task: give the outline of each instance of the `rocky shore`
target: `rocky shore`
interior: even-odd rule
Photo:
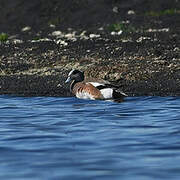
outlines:
[[[180,96],[180,23],[179,19],[180,13],[180,1],[176,0],[172,1],[164,0],[153,1],[147,0],[133,0],[129,1],[121,0],[78,0],[74,1],[56,0],[51,1],[45,0],[27,2],[22,0],[15,0],[12,2],[6,0],[0,0],[0,9],[1,13],[0,20],[0,57],[0,94],[7,94],[25,96],[71,96],[68,85],[64,83],[69,71],[74,68],[85,71],[85,74],[88,79],[104,79],[118,85],[130,96],[140,96],[144,95],[153,96]]]

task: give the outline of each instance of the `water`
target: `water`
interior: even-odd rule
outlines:
[[[179,97],[128,97],[125,102],[117,104],[112,102],[80,100],[75,98],[31,97],[20,97],[0,96],[0,179],[27,180],[47,180],[51,179],[56,180],[95,179],[102,180],[122,179],[130,180],[179,179],[180,175],[180,101]]]

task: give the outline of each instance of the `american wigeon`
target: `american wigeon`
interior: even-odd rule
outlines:
[[[85,82],[84,79],[84,72],[78,71],[80,70],[74,70],[74,69],[69,72],[68,77],[66,81],[66,83],[72,81],[71,85],[70,86],[70,91],[78,98],[84,99],[88,99],[95,100],[95,99],[102,100],[109,100],[122,101],[123,97],[127,96],[126,94],[121,91],[120,91],[118,87],[109,83],[110,82],[105,81],[105,83],[93,82]]]

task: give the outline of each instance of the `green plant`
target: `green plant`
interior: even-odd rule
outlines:
[[[146,12],[145,15],[150,16],[155,16],[156,17],[166,15],[173,15],[178,13],[179,11],[176,9],[165,9],[167,10],[158,11],[154,11]]]
[[[0,36],[0,41],[3,42],[7,41],[8,39],[8,35],[5,33],[1,33]]]
[[[109,30],[112,31],[118,31],[122,30],[122,32],[125,28],[124,24],[120,23],[116,23],[118,24],[112,24],[109,26]]]
[[[117,31],[130,32],[134,32],[135,30],[136,29],[132,26],[127,24],[121,23],[117,23],[115,24],[111,24],[108,28],[112,33],[112,31],[119,32]]]

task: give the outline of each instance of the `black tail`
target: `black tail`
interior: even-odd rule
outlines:
[[[127,97],[127,95],[126,94],[122,92],[117,90],[113,90],[113,94],[112,95],[114,99],[122,99],[123,97]]]

